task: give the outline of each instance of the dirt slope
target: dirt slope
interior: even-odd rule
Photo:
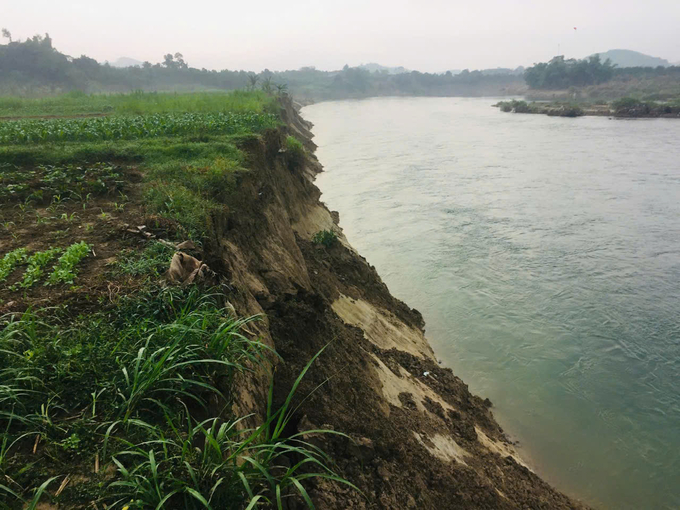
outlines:
[[[374,508],[386,509],[511,508],[584,508],[581,504],[554,490],[524,465],[490,412],[491,403],[469,393],[467,386],[448,369],[440,367],[423,333],[424,324],[420,313],[393,297],[373,267],[347,244],[337,223],[338,215],[325,209],[312,177],[322,169],[315,157],[310,124],[303,120],[289,102],[283,112],[288,132],[302,140],[309,153],[304,165],[291,165],[281,147],[286,133],[271,133],[265,140],[248,142],[251,172],[241,182],[237,199],[227,214],[214,219],[217,233],[207,251],[209,264],[229,281],[232,303],[240,314],[264,313],[266,319],[257,325],[263,338],[276,348],[282,359],[275,366],[275,397],[280,403],[300,371],[313,355],[329,344],[306,377],[297,394],[301,403],[288,433],[321,428],[333,429],[348,434],[353,440],[338,436],[309,437],[330,453],[338,473],[357,485],[364,495],[337,483],[317,482],[310,492],[319,509]],[[263,413],[268,381],[267,373],[241,381],[240,411]],[[314,233],[330,228],[340,235],[339,241],[329,248],[310,242]]]

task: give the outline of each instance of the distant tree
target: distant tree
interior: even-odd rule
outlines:
[[[281,95],[285,94],[288,90],[288,85],[284,83],[278,83],[274,86],[276,86],[278,94]]]
[[[169,54],[164,55],[163,65],[167,68],[172,69],[176,68],[176,62],[174,61],[174,57],[172,54],[168,53]]]
[[[149,61],[144,61],[142,65],[143,68],[145,69],[149,69],[153,66],[152,65]]]
[[[184,61],[183,56],[181,53],[177,52],[174,56],[176,64],[176,67],[180,69],[186,69],[188,68],[188,64]]]
[[[163,64],[162,65],[169,69],[188,69],[188,64],[184,61],[182,53],[177,52],[174,55],[169,53],[164,56]]]
[[[262,81],[261,89],[266,93],[268,94],[272,94],[273,93],[273,89],[272,76],[266,76]]]
[[[11,33],[8,29],[4,28],[2,28],[2,37],[8,39],[11,44],[12,42],[12,38]]]
[[[527,85],[534,89],[567,89],[572,86],[586,86],[605,82],[610,80],[613,76],[615,67],[608,58],[604,63],[597,54],[582,60],[566,59],[562,56],[556,56],[547,63],[539,63],[525,70],[524,75]]]
[[[100,69],[100,65],[96,60],[91,58],[84,55],[81,56],[72,60],[73,65],[77,68],[86,73],[95,74]]]
[[[251,72],[248,76],[249,84],[249,88],[254,91],[256,87],[259,80],[259,76]]]

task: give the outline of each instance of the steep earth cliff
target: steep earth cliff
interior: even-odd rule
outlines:
[[[209,265],[228,278],[232,303],[239,314],[263,314],[264,320],[255,326],[263,339],[275,348],[281,358],[274,366],[275,398],[281,403],[302,368],[322,347],[328,346],[307,374],[296,395],[301,403],[287,433],[323,428],[344,432],[352,439],[334,435],[311,435],[309,439],[329,452],[337,472],[357,486],[364,495],[346,486],[326,481],[312,482],[310,494],[318,509],[376,508],[384,509],[513,508],[584,508],[581,504],[556,491],[536,475],[523,462],[492,415],[490,402],[471,394],[466,385],[447,368],[440,367],[424,335],[424,324],[420,313],[393,297],[373,267],[345,241],[336,215],[320,203],[320,192],[312,181],[322,167],[313,155],[311,125],[303,120],[289,101],[282,112],[288,128],[248,144],[251,171],[240,184],[237,199],[226,215],[216,218]],[[263,414],[268,386],[267,373],[242,380],[238,410]],[[308,153],[303,164],[292,164],[282,147],[287,133],[303,141]],[[339,241],[328,247],[310,241],[315,233],[324,230],[336,231]]]

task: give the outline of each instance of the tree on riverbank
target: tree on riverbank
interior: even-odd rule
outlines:
[[[574,86],[584,86],[602,83],[608,81],[613,77],[615,67],[608,58],[604,63],[597,54],[582,60],[570,59],[565,60],[564,56],[556,56],[547,63],[539,63],[527,69],[524,76],[529,87],[535,89],[564,89]]]

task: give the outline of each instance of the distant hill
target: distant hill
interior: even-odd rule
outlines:
[[[143,62],[132,58],[126,57],[120,57],[116,61],[109,63],[113,67],[122,68],[129,67],[142,66]]]
[[[401,74],[410,72],[409,70],[401,66],[395,67],[391,67],[383,66],[379,64],[375,63],[370,63],[366,64],[362,64],[358,67],[361,69],[367,70],[370,72],[381,72],[385,71],[389,74]]]
[[[602,53],[598,53],[598,54],[603,62],[608,58],[620,68],[633,67],[656,67],[661,66],[666,67],[671,65],[668,60],[643,54],[632,50],[615,49]]]

